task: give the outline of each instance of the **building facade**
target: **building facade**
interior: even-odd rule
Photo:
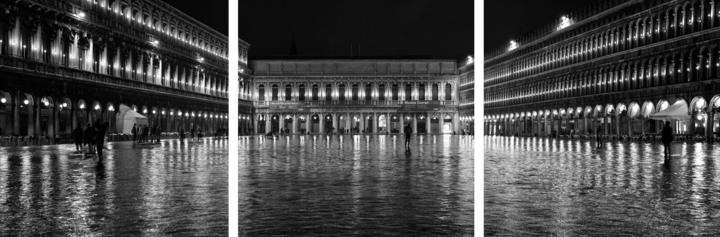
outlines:
[[[294,134],[351,133],[402,133],[404,124],[409,124],[415,133],[428,134],[449,134],[461,132],[459,87],[459,72],[456,60],[402,59],[272,59],[272,60],[251,60],[252,78],[245,98],[251,99],[253,109],[248,124],[254,133],[263,133],[285,131]]]
[[[226,36],[217,32],[160,0],[63,0],[47,1],[19,0],[0,2],[0,61],[0,127],[3,135],[62,137],[69,135],[73,128],[98,119],[111,123],[109,133],[120,133],[125,129],[122,121],[130,109],[148,117],[150,125],[160,125],[165,133],[193,127],[208,131],[227,126],[228,45]]]
[[[558,21],[511,42],[506,46],[486,53],[484,76],[485,132],[490,135],[548,136],[567,134],[595,134],[599,130],[601,135],[633,136],[660,133],[663,120],[670,121],[675,133],[712,137],[718,130],[720,99],[720,57],[720,9],[716,0],[602,0],[579,12],[560,17]]]

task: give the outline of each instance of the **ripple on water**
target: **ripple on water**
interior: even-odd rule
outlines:
[[[239,147],[240,235],[307,235],[311,236],[380,235],[471,235],[473,231],[473,138],[469,136],[420,136],[412,138],[412,152],[408,154],[404,149],[404,138],[397,136],[358,135],[354,136],[296,136],[269,138],[258,136],[240,138]]]
[[[672,158],[669,167],[663,165],[663,149],[661,145],[649,143],[606,142],[604,148],[596,150],[593,143],[586,141],[559,140],[534,138],[484,137],[485,153],[485,233],[503,235],[560,235],[567,236],[590,235],[697,235],[720,236],[720,159],[720,146],[704,144],[673,144],[673,152],[679,155]]]

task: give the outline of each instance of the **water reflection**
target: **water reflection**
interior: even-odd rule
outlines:
[[[453,236],[473,234],[473,136],[458,136],[414,137],[412,143],[412,153],[406,153],[404,147],[396,144],[405,140],[396,136],[353,135],[349,136],[324,136],[291,136],[289,142],[272,146],[262,142],[264,138],[257,136],[239,141],[239,185],[240,235],[304,235],[313,236],[324,235],[335,236],[358,235],[446,235]],[[427,139],[434,139],[435,143],[429,144]],[[304,139],[313,139],[304,144]],[[427,142],[421,145],[420,138]]]
[[[489,235],[561,235],[566,236],[595,235],[696,235],[719,236],[720,232],[720,168],[716,159],[720,156],[720,149],[716,146],[705,144],[673,144],[673,153],[680,155],[673,157],[668,166],[663,165],[663,148],[661,144],[644,143],[606,142],[603,149],[594,149],[590,141],[577,141],[530,138],[485,137],[485,233]]]
[[[98,165],[97,159],[69,156],[75,149],[74,145],[62,145],[35,147],[0,147],[0,236],[34,236],[39,235],[82,236],[104,236],[115,235],[126,236],[149,235],[227,235],[227,165],[228,149],[226,140],[205,139],[195,143],[164,140],[160,145],[135,147],[129,142],[107,143],[104,161]]]

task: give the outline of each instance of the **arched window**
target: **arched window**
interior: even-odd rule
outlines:
[[[278,97],[279,89],[277,84],[274,84],[272,87],[272,93],[271,91],[272,95],[271,95],[272,97],[272,101],[277,101],[278,99]]]
[[[422,83],[421,83],[418,88],[418,98],[420,101],[424,101],[425,100],[425,96],[426,84]]]
[[[299,87],[299,101],[305,101],[305,85],[303,84],[302,83]]]
[[[433,84],[432,87],[432,100],[439,100],[439,88],[438,84]]]
[[[446,84],[445,89],[445,100],[451,100],[452,98],[452,88],[451,84],[447,83],[449,84]]]
[[[292,99],[292,87],[289,83],[287,86],[286,84],[285,93],[285,101],[291,101]]]
[[[330,84],[326,84],[325,98],[327,102],[328,101],[332,100],[332,86]]]
[[[312,92],[311,96],[313,101],[315,101],[319,100],[319,86],[316,84],[314,84],[312,88]]]
[[[405,87],[405,100],[412,100],[412,88],[411,84],[406,84]]]
[[[353,84],[352,89],[352,100],[358,100],[359,88],[358,84]]]
[[[346,96],[345,97],[346,93],[346,86],[345,84],[341,84],[340,86],[339,84],[339,100],[344,101]]]
[[[396,101],[399,100],[399,88],[398,84],[394,84],[392,85],[391,94],[391,99]]]
[[[260,85],[258,90],[258,100],[261,101],[265,101],[265,87],[264,85]]]
[[[371,84],[366,84],[365,89],[365,100],[371,100],[372,98],[372,88]]]
[[[383,84],[379,85],[379,100],[385,100],[385,86],[386,85]]]

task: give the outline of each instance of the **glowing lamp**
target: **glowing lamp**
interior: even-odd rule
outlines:
[[[23,102],[26,106],[29,102],[26,98]]]

